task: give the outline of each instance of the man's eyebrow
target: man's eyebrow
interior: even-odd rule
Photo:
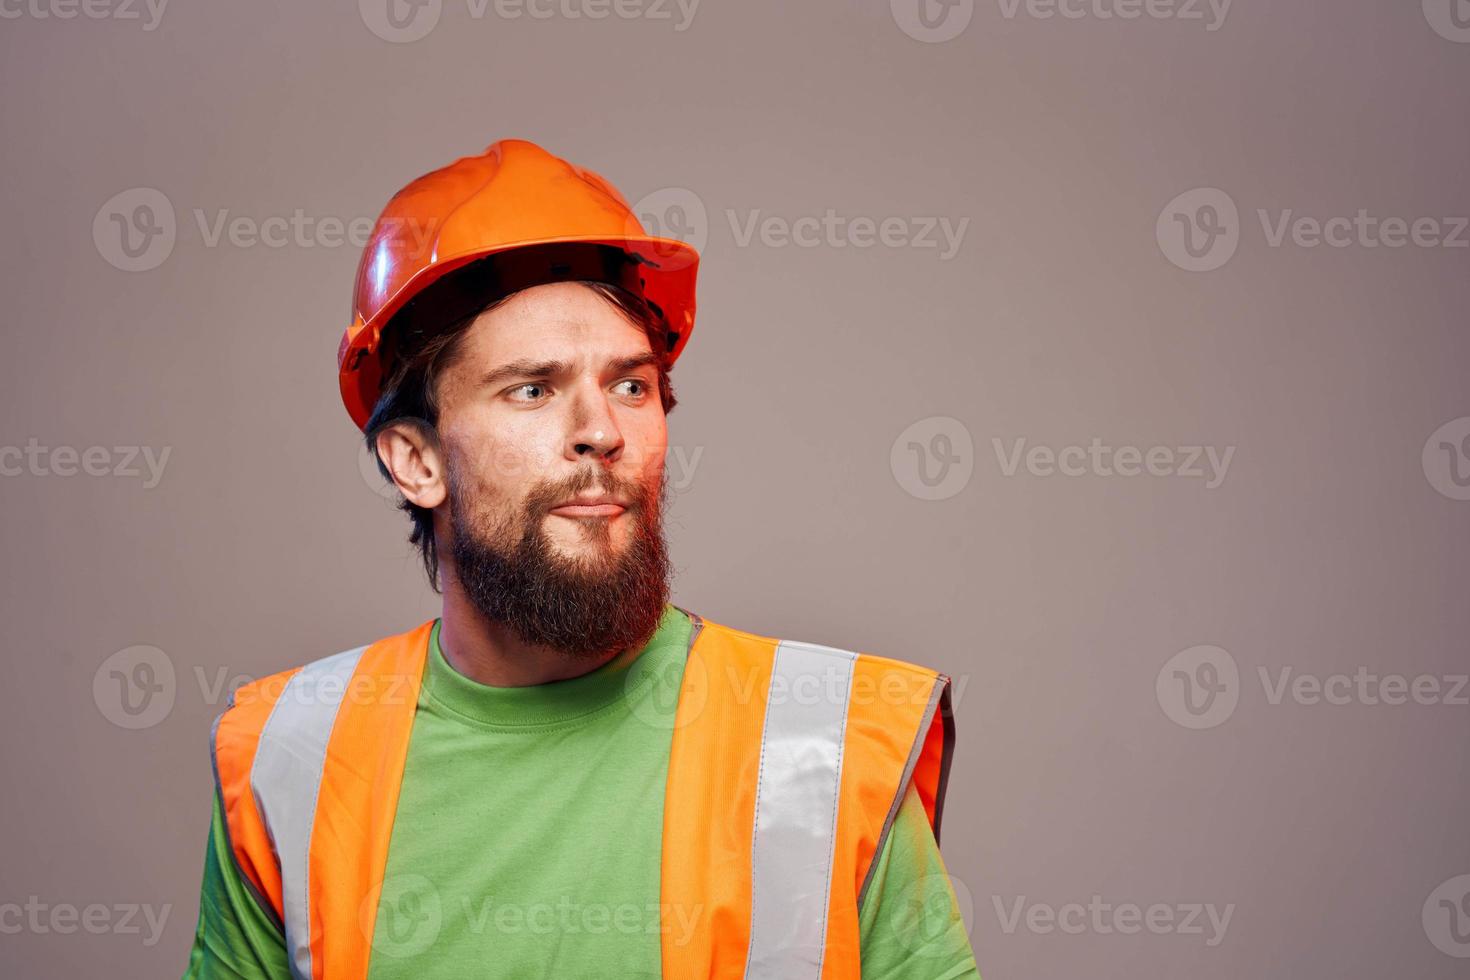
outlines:
[[[518,377],[535,377],[548,376],[568,371],[572,367],[569,363],[562,361],[537,361],[523,358],[508,362],[486,373],[481,379],[482,386],[492,386],[506,380]]]
[[[658,356],[651,351],[646,351],[639,354],[614,360],[610,365],[613,372],[618,373],[629,371],[648,365],[656,365],[659,360]]]
[[[555,360],[541,361],[523,358],[508,362],[486,373],[481,379],[481,385],[487,387],[518,377],[544,377],[567,373],[573,370],[573,365],[566,361]],[[638,354],[616,359],[608,364],[610,372],[618,373],[657,363],[659,357],[650,350]]]

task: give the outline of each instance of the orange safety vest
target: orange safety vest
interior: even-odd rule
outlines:
[[[775,978],[779,980],[846,980],[860,977],[859,910],[877,854],[912,779],[937,839],[954,738],[950,677],[927,668],[874,655],[755,635],[702,619],[687,611],[693,626],[672,727],[663,821],[659,909],[694,910],[694,933],[678,939],[672,927],[660,932],[663,978]],[[214,724],[212,743],[215,776],[238,869],[255,896],[282,928],[295,980],[365,980],[394,816],[432,627],[433,619],[408,632],[243,685]]]

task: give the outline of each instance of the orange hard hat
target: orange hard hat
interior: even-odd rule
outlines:
[[[584,275],[587,262],[550,261],[540,273],[518,272],[517,287],[569,278],[599,278],[631,284],[666,321],[665,365],[672,365],[687,343],[694,324],[698,252],[682,241],[648,235],[639,219],[616,188],[594,172],[570,164],[527,140],[508,139],[493,143],[480,155],[464,157],[413,181],[393,196],[378,219],[360,260],[354,292],[353,321],[344,334],[338,352],[339,380],[345,407],[358,427],[365,430],[394,357],[393,319],[416,296],[448,274],[492,255],[511,259],[577,252],[582,245],[602,247],[582,252],[613,253],[627,261],[631,276]]]

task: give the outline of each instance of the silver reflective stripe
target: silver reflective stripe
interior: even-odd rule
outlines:
[[[757,785],[752,855],[752,897],[751,932],[745,975],[748,980],[819,980],[824,955],[843,748],[855,653],[829,647],[783,640],[776,649],[768,695]]]
[[[251,772],[251,784],[257,806],[280,866],[286,939],[293,979],[311,980],[308,862],[310,840],[327,747],[340,705],[365,646],[309,663],[290,678],[263,727]]]

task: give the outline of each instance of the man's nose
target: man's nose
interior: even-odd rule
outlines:
[[[599,392],[579,395],[573,407],[573,420],[568,441],[567,458],[574,460],[591,455],[611,461],[616,459],[624,445],[624,440],[605,394]]]

